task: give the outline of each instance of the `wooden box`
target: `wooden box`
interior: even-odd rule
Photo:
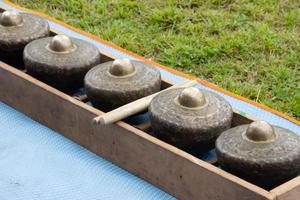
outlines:
[[[300,178],[299,176],[285,183],[270,191],[265,190],[222,170],[216,166],[216,161],[204,161],[199,159],[148,134],[149,123],[137,124],[134,126],[121,121],[113,125],[105,126],[93,125],[92,120],[95,116],[103,114],[102,112],[85,103],[86,99],[84,95],[75,97],[69,94],[66,94],[26,74],[25,70],[19,70],[1,61],[0,64],[0,100],[22,112],[39,122],[99,155],[138,176],[148,181],[169,193],[180,199],[187,199],[192,200],[205,199],[218,200],[222,199],[239,200],[254,200],[258,199],[279,200],[295,200],[300,199]],[[235,111],[232,126],[243,124],[251,122],[254,118],[241,116]],[[101,52],[102,56],[102,62],[114,59],[115,56],[106,52]],[[170,80],[163,78],[163,88],[167,87],[173,84]],[[58,34],[58,31],[52,29],[52,34]]]

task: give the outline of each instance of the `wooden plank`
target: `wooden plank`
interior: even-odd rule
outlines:
[[[296,200],[300,199],[300,176],[297,177],[287,182],[272,190],[271,189],[271,193],[275,196],[276,196],[276,200]]]
[[[82,107],[84,110],[97,115],[102,112],[91,107],[81,103],[62,93],[52,88],[48,87],[44,84],[40,82],[36,82],[33,84],[38,84],[38,86],[51,93],[54,91],[61,95],[66,99],[71,102],[77,106]],[[234,126],[241,124],[249,123],[255,119],[252,117],[247,116],[247,117],[239,115],[239,111],[234,111],[233,123],[231,124]],[[100,52],[102,56],[102,62],[105,62],[111,60],[116,57],[108,52],[106,52],[100,51]],[[38,115],[36,116],[34,109],[29,108],[29,110],[27,109],[28,114],[31,116],[39,118],[38,120],[46,125],[48,121]],[[256,191],[257,187],[253,189],[250,188],[250,190],[259,193],[261,192],[265,194],[261,194],[264,198],[273,199],[273,194],[268,193],[267,191],[263,190],[259,192]],[[119,125],[113,125],[115,126],[119,126],[123,128],[127,128],[129,132],[137,133],[138,131],[130,126],[121,122],[117,124]],[[172,81],[168,80],[163,77],[162,80],[163,78],[162,88],[164,88],[169,87],[169,86],[174,84]],[[52,35],[59,34],[63,34],[65,33],[59,31],[52,28],[51,31],[52,31]],[[69,137],[76,142],[76,136]],[[240,179],[236,179],[238,184],[242,184]],[[83,141],[82,143],[84,143],[83,139],[79,138],[78,141]],[[20,105],[20,109],[24,109],[22,105]],[[89,144],[85,147],[89,148]],[[3,92],[2,96],[6,95]],[[229,174],[230,175],[229,179],[233,177]],[[69,138],[68,134],[65,135]],[[62,128],[64,132],[66,130]],[[172,148],[174,148],[169,145],[168,146]],[[191,160],[197,159],[193,157],[193,159]],[[254,186],[250,184],[250,187]],[[164,145],[168,145],[167,144],[163,143]],[[42,86],[39,85],[40,84],[42,84]],[[58,130],[59,128],[56,127]],[[189,156],[191,155],[186,154]],[[8,95],[7,98],[9,98]],[[183,157],[185,157],[184,154]],[[70,129],[65,129],[68,130]],[[221,171],[224,173],[222,170]]]
[[[224,171],[194,157],[145,133],[129,125],[122,122],[108,126],[94,126],[90,123],[94,117],[102,112],[75,99],[43,83],[20,71],[0,62],[0,99],[9,105],[24,113],[52,129],[110,161],[139,176],[181,199],[207,199],[218,200],[223,198],[234,200],[242,199],[246,200],[261,199],[273,199],[272,194]]]

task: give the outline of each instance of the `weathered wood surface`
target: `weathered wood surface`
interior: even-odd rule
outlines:
[[[192,156],[145,133],[129,125],[122,122],[107,126],[94,126],[91,122],[94,117],[103,113],[39,81],[20,71],[0,62],[0,99],[4,102],[70,139],[79,144],[89,149],[97,154],[161,188],[166,191],[181,199],[210,199],[215,200],[224,199],[238,200],[243,199],[247,200],[262,199],[273,199],[272,194],[262,189]]]
[[[159,187],[181,199],[210,199],[214,200],[225,199],[243,199],[296,200],[300,199],[300,176],[276,188],[270,192],[264,190],[227,173],[184,152],[152,137],[143,132],[136,129],[129,125],[122,122],[105,127],[101,127],[93,126],[89,121],[102,112],[87,105],[46,85],[23,73],[0,62],[0,100],[17,109],[45,125],[64,135],[79,144],[135,174],[149,181]],[[246,117],[240,115],[235,111],[232,125],[235,126],[241,124],[249,123],[256,118]],[[109,52],[100,51],[102,58],[102,62],[113,60],[117,57]],[[171,80],[165,79],[163,76],[162,89],[174,84]],[[52,28],[52,35],[64,33]]]
[[[299,200],[300,198],[300,176],[297,177],[287,182],[272,190],[271,189],[271,193],[275,196],[276,196],[276,200]]]

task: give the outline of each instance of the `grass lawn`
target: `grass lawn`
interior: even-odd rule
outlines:
[[[60,20],[110,41],[124,48],[154,60],[165,65],[214,83],[230,91],[266,105],[300,120],[300,0],[294,0],[176,0],[137,0],[133,1],[125,0],[13,0],[13,2],[25,7],[43,12]]]

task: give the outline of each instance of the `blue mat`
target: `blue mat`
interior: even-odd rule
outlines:
[[[118,199],[123,200],[146,199],[152,200],[161,199],[165,200],[176,199],[150,184],[107,161],[51,130],[1,102],[0,103],[0,200],[52,200],[56,199],[63,200],[107,200]]]

